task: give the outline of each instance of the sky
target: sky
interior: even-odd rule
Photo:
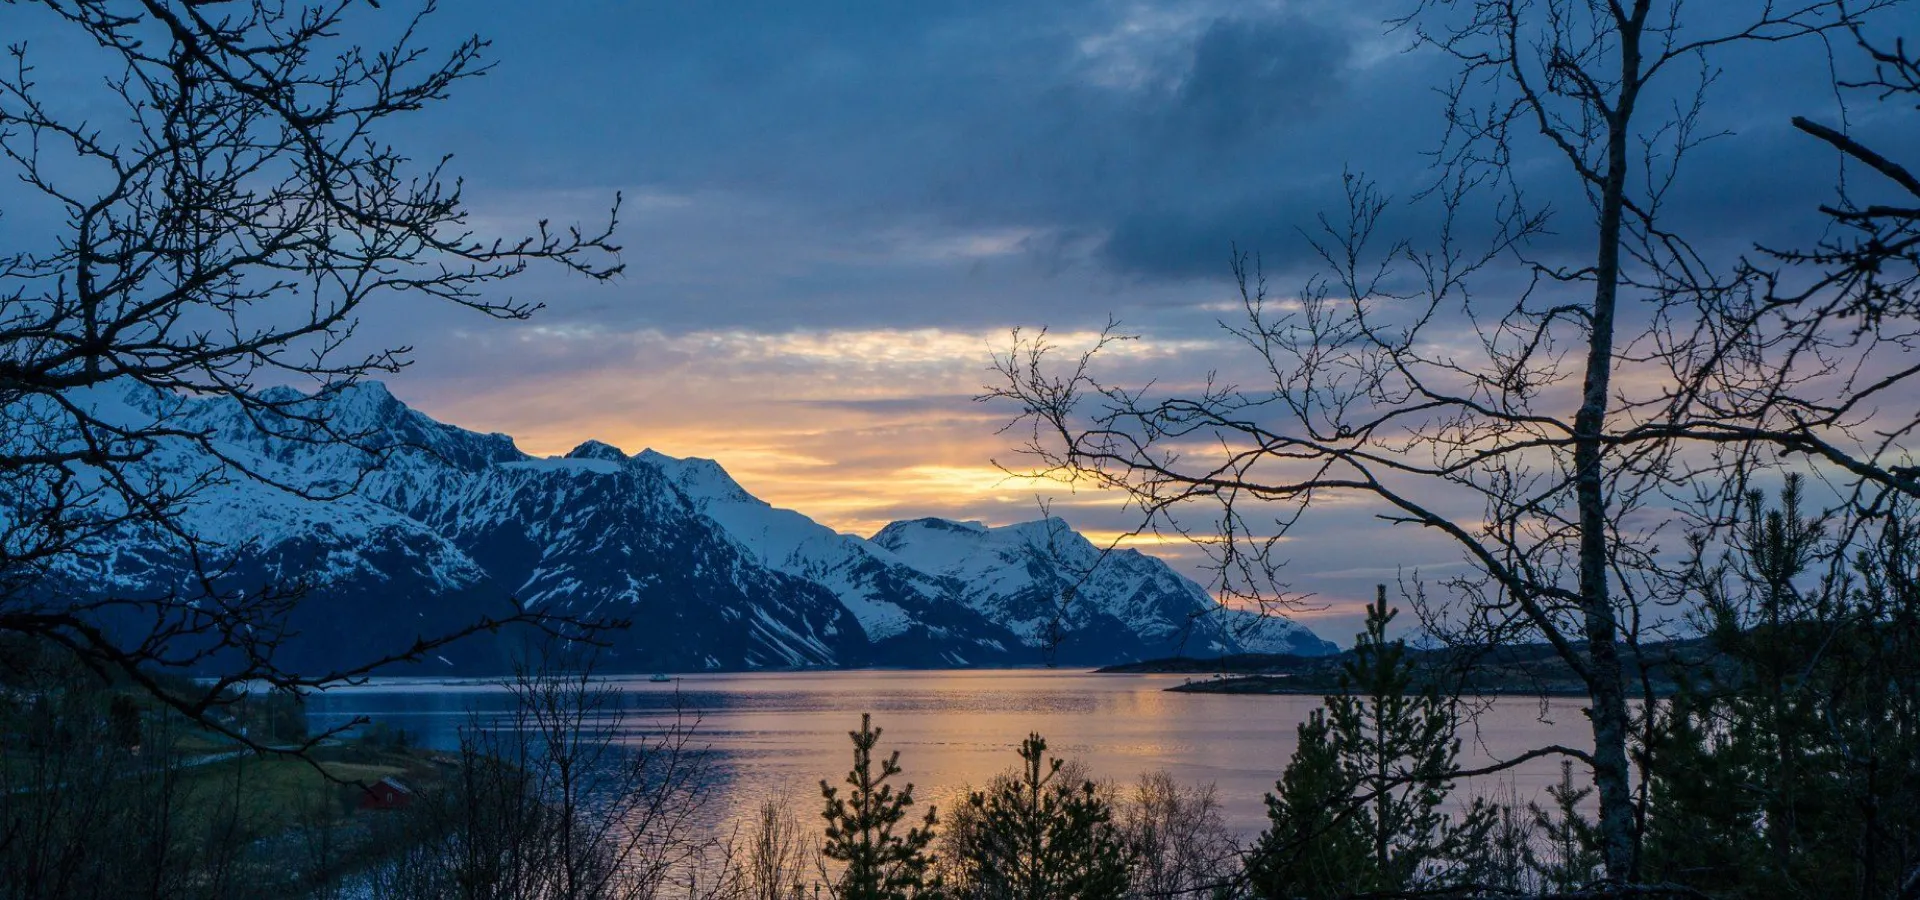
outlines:
[[[451,153],[479,228],[510,231],[542,218],[591,221],[621,191],[624,275],[609,285],[534,271],[513,289],[548,306],[529,323],[500,322],[411,300],[370,312],[365,329],[382,341],[415,346],[411,368],[387,380],[396,395],[431,416],[475,430],[507,432],[531,453],[562,453],[585,439],[718,460],[752,493],[849,533],[870,534],[890,520],[931,515],[1004,524],[1039,516],[1041,503],[1099,541],[1125,534],[1138,520],[1111,495],[1072,493],[1005,476],[1025,464],[1004,427],[1016,410],[978,400],[1013,329],[1047,327],[1067,346],[1086,342],[1111,319],[1142,338],[1112,363],[1116,377],[1192,387],[1212,371],[1258,379],[1246,349],[1220,327],[1233,312],[1232,247],[1258,252],[1282,294],[1314,271],[1301,231],[1339,203],[1342,172],[1362,172],[1402,198],[1430,183],[1450,63],[1386,25],[1413,5],[1399,0],[1128,2],[711,3],[457,0],[428,21],[426,36],[443,45],[471,32],[490,39],[494,69],[386,134],[421,159]],[[1716,56],[1709,125],[1728,134],[1704,148],[1674,204],[1693,233],[1742,242],[1797,233],[1832,185],[1833,159],[1788,126],[1790,116],[1833,113],[1825,47],[1809,42]],[[1335,505],[1315,512],[1289,536],[1287,582],[1317,599],[1297,616],[1344,644],[1375,581],[1451,572],[1459,557],[1446,543],[1379,522],[1365,506]],[[1518,161],[1571,215],[1563,232],[1576,249],[1582,202],[1545,157]],[[1147,537],[1131,542],[1205,580],[1196,548]],[[354,19],[378,30],[410,6],[395,0]],[[1695,3],[1694,22],[1756,4]],[[40,25],[7,11],[31,44]],[[66,77],[56,53],[47,77]]]

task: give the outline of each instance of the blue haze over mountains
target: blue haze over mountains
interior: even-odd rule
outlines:
[[[714,461],[644,452],[632,455],[591,440],[562,457],[537,458],[519,451],[507,435],[468,432],[409,409],[375,382],[318,398],[283,394],[351,440],[303,440],[299,428],[283,422],[263,429],[227,401],[188,399],[138,388],[96,391],[82,399],[111,421],[167,424],[212,437],[219,451],[263,479],[234,473],[187,442],[160,446],[140,467],[140,477],[180,484],[209,478],[182,517],[187,529],[214,545],[220,585],[240,590],[296,580],[307,586],[280,660],[314,671],[348,666],[520,604],[579,616],[630,619],[633,627],[611,634],[602,658],[606,670],[631,672],[849,666],[950,667],[1052,664],[1093,665],[1177,655],[1204,657],[1243,652],[1331,653],[1337,649],[1297,622],[1218,609],[1204,589],[1157,559],[1129,549],[1105,554],[1057,518],[998,527],[933,518],[894,522],[869,539],[843,534],[751,496]],[[61,589],[99,596],[134,596],[184,588],[191,579],[179,548],[161,534],[122,534],[59,573]],[[502,671],[526,633],[482,634],[390,674],[477,674]],[[316,499],[267,482],[299,486],[337,499]]]

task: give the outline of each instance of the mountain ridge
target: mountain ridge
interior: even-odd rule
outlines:
[[[510,602],[574,615],[630,618],[636,625],[605,651],[608,668],[622,671],[864,666],[1099,665],[1178,654],[1219,655],[1280,646],[1290,652],[1323,653],[1337,649],[1294,622],[1271,619],[1258,647],[1242,639],[1244,618],[1218,609],[1204,589],[1153,557],[1131,550],[1103,553],[1059,518],[997,526],[928,517],[891,523],[869,538],[841,532],[753,496],[712,459],[670,457],[649,449],[633,454],[592,439],[561,456],[540,457],[523,452],[507,434],[471,432],[413,410],[376,381],[313,394],[279,393],[285,420],[264,422],[227,400],[126,394],[95,398],[104,409],[158,409],[217,441],[221,454],[318,493],[351,487],[341,500],[311,500],[247,478],[230,479],[189,517],[216,536],[238,569],[260,578],[311,570],[328,574],[300,611],[308,633],[329,635],[304,651],[318,662],[340,653],[354,621],[396,630]],[[110,561],[71,574],[75,586],[100,577],[120,590],[166,588],[183,574],[149,562],[167,555],[140,535],[122,535]],[[211,464],[182,448],[155,455],[152,478]],[[497,669],[511,647],[499,645],[442,661],[457,669]]]

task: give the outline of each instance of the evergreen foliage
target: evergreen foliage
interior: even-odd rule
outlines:
[[[1480,893],[1498,896],[1522,896],[1540,884],[1535,876],[1537,825],[1531,805],[1520,802],[1518,789],[1511,783],[1493,799],[1481,802],[1488,813],[1478,818],[1471,833],[1462,835],[1461,845],[1469,849],[1463,856],[1456,886],[1464,896],[1473,892],[1463,888],[1467,885],[1479,885]],[[1563,767],[1563,773],[1570,773],[1570,767]]]
[[[1268,898],[1302,898],[1306,900],[1329,900],[1364,890],[1367,858],[1367,838],[1350,812],[1354,785],[1349,779],[1324,710],[1315,710],[1298,728],[1299,743],[1278,784],[1277,793],[1266,795],[1270,827],[1261,834],[1248,858],[1246,877],[1256,897]]]
[[[1268,798],[1270,826],[1257,843],[1247,874],[1257,894],[1263,897],[1335,897],[1370,891],[1399,891],[1449,879],[1467,866],[1493,824],[1494,809],[1477,801],[1457,823],[1444,811],[1459,751],[1454,704],[1431,685],[1415,687],[1413,666],[1403,641],[1387,639],[1385,630],[1398,612],[1387,607],[1384,585],[1368,609],[1366,624],[1339,679],[1344,693],[1324,699],[1324,712],[1316,712],[1299,728],[1300,742],[1277,787],[1279,794]]]
[[[1592,786],[1579,787],[1574,779],[1572,761],[1562,761],[1560,782],[1545,789],[1552,806],[1544,807],[1535,801],[1527,803],[1528,812],[1539,839],[1525,847],[1525,866],[1538,876],[1542,887],[1553,892],[1571,893],[1595,881],[1603,864],[1599,849],[1599,835],[1594,824],[1581,810],[1595,791]]]
[[[1046,757],[1046,740],[1033,733],[1018,748],[1022,765],[1014,777],[1000,780],[988,790],[970,793],[967,838],[953,844],[954,865],[962,875],[962,896],[979,900],[1118,900],[1128,895],[1134,852],[1113,822],[1113,811],[1091,780],[1068,778],[1062,759]]]
[[[860,729],[849,733],[854,749],[854,763],[844,782],[849,789],[845,797],[825,780],[820,781],[826,825],[823,855],[845,865],[831,889],[836,900],[906,900],[941,896],[937,878],[929,877],[932,858],[928,848],[934,838],[936,811],[930,807],[920,826],[898,831],[914,801],[912,783],[896,792],[888,780],[901,773],[898,750],[876,763],[873,753],[883,731],[871,725],[871,714],[863,714]]]
[[[1805,513],[1801,482],[1791,477],[1771,510],[1757,492],[1748,496],[1746,519],[1731,554],[1716,566],[1696,561],[1693,580],[1703,612],[1701,625],[1715,653],[1711,666],[1684,686],[1663,717],[1653,746],[1647,852],[1650,873],[1728,897],[1904,897],[1902,883],[1920,872],[1920,657],[1920,580],[1914,524],[1891,513],[1846,567],[1822,518]]]

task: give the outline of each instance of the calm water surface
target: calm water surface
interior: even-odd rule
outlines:
[[[1188,675],[1106,675],[1050,670],[857,671],[693,675],[665,685],[638,678],[611,678],[627,708],[627,740],[640,740],[674,720],[676,706],[697,724],[694,744],[711,748],[726,784],[724,813],[750,810],[765,798],[785,795],[810,813],[817,802],[819,779],[840,780],[851,759],[847,733],[867,711],[884,730],[881,750],[899,750],[905,777],[923,799],[949,809],[968,785],[979,785],[1017,762],[1013,748],[1028,732],[1041,732],[1054,754],[1084,762],[1095,776],[1125,783],[1148,771],[1165,768],[1185,783],[1216,784],[1229,826],[1250,835],[1265,824],[1263,795],[1271,790],[1294,747],[1296,726],[1320,703],[1317,697],[1208,695],[1164,692]],[[486,682],[392,679],[321,694],[309,701],[309,719],[321,728],[363,715],[406,729],[431,747],[455,748],[460,727],[508,704],[504,688]],[[1506,699],[1495,702],[1463,736],[1463,765],[1473,766],[1545,743],[1581,744],[1588,728],[1576,701]],[[1469,787],[1470,791],[1504,793],[1509,784],[1525,799],[1558,776],[1557,763],[1542,761]]]

